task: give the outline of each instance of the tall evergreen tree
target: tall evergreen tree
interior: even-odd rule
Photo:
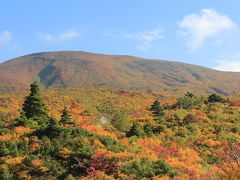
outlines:
[[[62,112],[61,118],[59,122],[59,123],[64,125],[65,124],[73,124],[73,122],[71,116],[71,115],[68,111],[66,107],[65,106]]]
[[[154,103],[152,104],[150,109],[154,117],[154,119],[158,121],[158,120],[162,120],[161,119],[164,115],[164,113],[165,115],[164,110],[160,104],[160,102],[158,101],[154,101]]]
[[[31,84],[30,93],[29,95],[25,97],[25,101],[24,101],[22,110],[24,115],[28,118],[44,118],[48,117],[47,115],[47,111],[43,102],[43,100],[40,94],[40,87],[38,82],[36,81],[35,81]]]
[[[59,124],[55,119],[51,117],[50,119],[49,117],[49,122],[47,128],[46,127],[44,135],[48,136],[50,138],[54,138],[58,137],[61,131],[61,128]]]

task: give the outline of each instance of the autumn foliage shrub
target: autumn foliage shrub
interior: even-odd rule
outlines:
[[[142,92],[129,92],[105,89],[49,89],[40,94],[40,87],[35,82],[31,88],[29,95],[24,99],[25,93],[0,95],[0,179],[145,179],[239,179],[239,125],[240,109],[231,102],[239,100],[239,95],[229,96],[230,101],[208,102],[207,97],[197,97],[190,93],[177,98],[170,94],[166,97],[157,94]],[[106,125],[98,119],[104,116],[113,121]],[[157,101],[155,99],[161,100],[161,104]],[[20,110],[22,103],[24,108]],[[36,104],[32,109],[28,109]],[[232,137],[233,141],[227,137]]]

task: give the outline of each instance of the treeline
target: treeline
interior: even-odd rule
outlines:
[[[178,115],[173,115],[175,116],[167,119],[164,118],[165,110],[166,109],[171,109],[169,110],[178,109],[192,109],[196,107],[198,105],[205,103],[205,104],[210,103],[224,103],[228,101],[219,95],[215,94],[213,94],[209,95],[207,99],[203,98],[199,98],[197,97],[193,94],[189,92],[188,92],[182,97],[178,98],[176,103],[170,106],[164,107],[161,105],[159,101],[154,101],[154,102],[149,109],[150,110],[155,121],[155,124],[145,123],[146,124],[141,124],[137,122],[132,125],[130,129],[126,132],[126,136],[128,137],[135,136],[139,137],[150,136],[156,135],[162,132],[167,128],[171,128],[173,127],[177,128],[181,127],[186,126],[190,129],[194,128],[190,125],[195,122],[196,122],[198,118],[191,114],[188,114],[182,121]]]

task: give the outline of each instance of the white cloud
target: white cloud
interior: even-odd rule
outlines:
[[[219,35],[227,32],[231,32],[236,29],[236,24],[226,15],[219,14],[218,12],[213,9],[203,9],[199,12],[201,13],[192,14],[185,16],[181,22],[179,24],[180,31],[179,31],[182,36],[186,38],[187,42],[187,47],[192,50],[197,50],[195,49],[201,48],[206,40],[212,37],[215,37]]]
[[[137,46],[137,48],[142,49],[140,50],[146,51],[152,48],[153,48],[153,43],[164,38],[163,33],[164,32],[163,29],[159,28],[154,29],[149,31],[144,31],[132,33],[126,32],[119,30],[114,31],[110,33],[105,34],[106,36],[117,39],[121,39],[138,41],[139,43]]]
[[[58,35],[49,34],[39,35],[38,35],[40,39],[41,40],[45,42],[62,42],[70,40],[77,38],[80,34],[78,31],[74,30],[69,30],[71,31],[67,31],[62,33]]]
[[[0,46],[7,44],[12,40],[12,36],[11,32],[7,31],[2,31],[4,32],[0,32]]]
[[[230,59],[225,59],[219,60],[217,61],[218,65],[215,67],[214,68],[214,69],[222,71],[240,72],[240,55],[236,55],[234,56]]]

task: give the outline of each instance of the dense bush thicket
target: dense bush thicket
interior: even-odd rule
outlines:
[[[29,95],[25,97],[19,117],[14,117],[13,112],[8,111],[12,105],[16,106],[15,102],[8,99],[9,105],[0,106],[0,179],[76,179],[80,178],[85,179],[167,179],[175,178],[180,179],[240,179],[240,107],[236,101],[227,101],[219,95],[213,94],[206,98],[199,98],[189,92],[175,102],[155,101],[149,95],[136,93],[128,94],[115,93],[111,91],[94,91],[88,90],[89,94],[86,101],[79,91],[76,96],[72,95],[64,98],[64,103],[58,116],[53,116],[57,113],[56,108],[60,101],[53,105],[46,103],[47,97],[41,98],[39,83],[34,82],[31,86]],[[108,116],[111,120],[111,124],[100,124],[97,120],[101,113]],[[99,102],[97,98],[102,97],[102,93],[108,97]],[[81,99],[86,109],[81,110]],[[91,102],[95,105],[97,109],[93,108]],[[89,100],[93,95],[94,99]]]

